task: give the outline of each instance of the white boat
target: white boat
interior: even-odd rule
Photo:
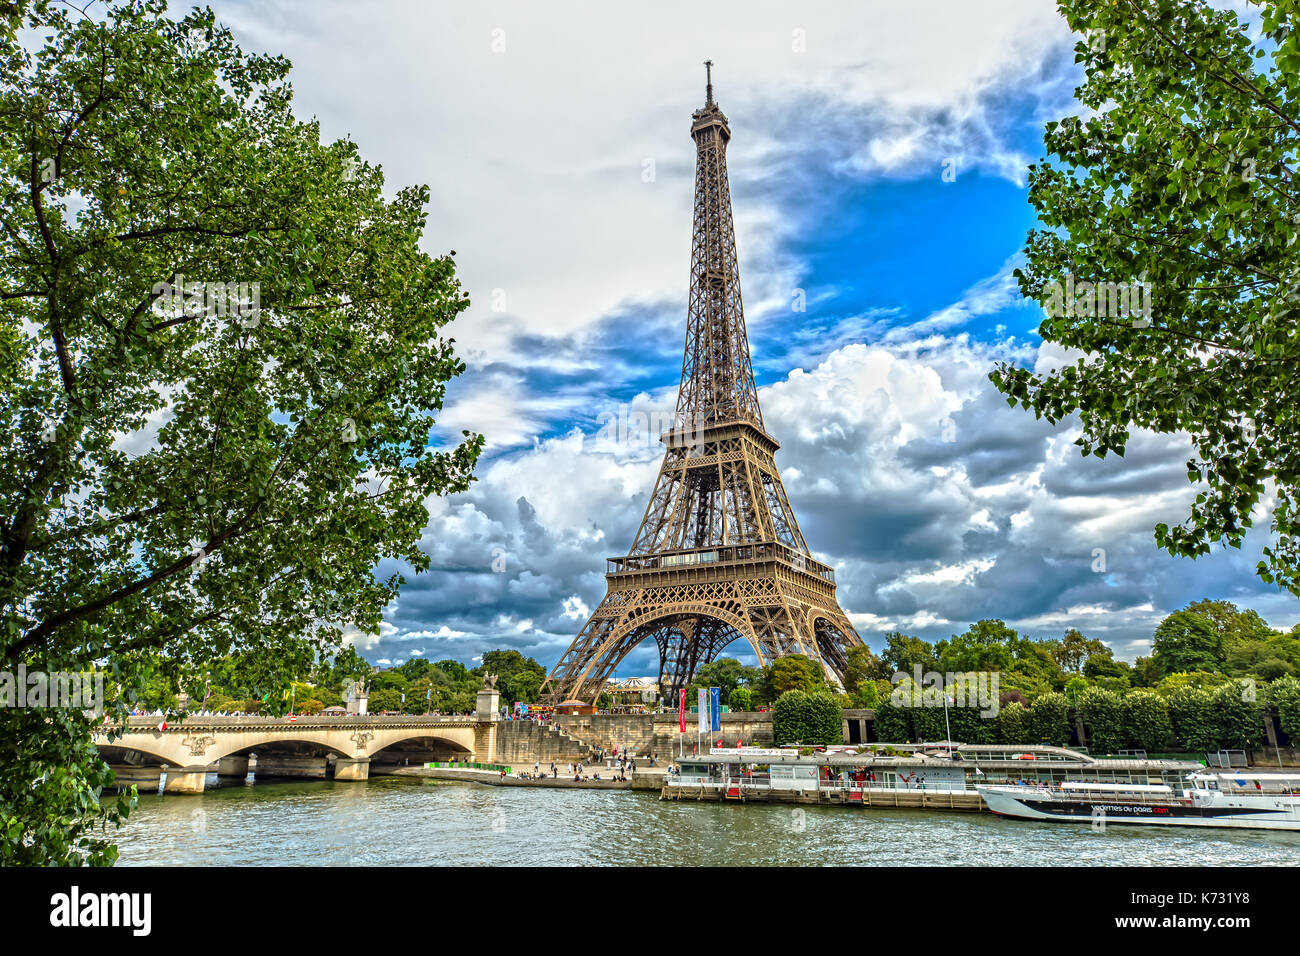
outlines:
[[[1054,788],[1013,785],[976,785],[991,812],[1020,819],[1088,823],[1245,828],[1300,831],[1300,775],[1269,773],[1202,773],[1189,774],[1187,788],[1177,792],[1170,786],[1067,781]]]

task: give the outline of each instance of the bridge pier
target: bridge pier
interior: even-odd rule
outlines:
[[[490,763],[496,761],[498,748],[498,730],[500,722],[499,703],[500,693],[494,689],[484,688],[477,693],[476,704],[476,715],[477,721],[474,728],[474,751],[472,759],[479,762]]]
[[[247,777],[249,770],[249,758],[245,756],[228,756],[220,759],[218,763],[218,776],[242,779]]]
[[[166,793],[201,793],[205,790],[206,767],[167,767],[166,772],[166,778],[164,789]]]
[[[370,758],[362,758],[338,758],[334,766],[334,779],[341,781],[363,781],[368,779]]]
[[[281,777],[323,779],[327,776],[327,757],[266,755],[258,754],[254,772],[255,779],[266,777]]]
[[[164,768],[160,766],[142,766],[128,763],[109,765],[115,774],[115,781],[117,785],[125,788],[135,784],[140,792],[154,792],[159,789]]]

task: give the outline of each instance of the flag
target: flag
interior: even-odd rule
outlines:
[[[158,725],[157,730],[161,732],[166,730],[167,726],[165,720]]]
[[[720,695],[720,688],[716,687],[709,688],[710,698],[710,731],[715,733],[720,731],[720,718],[721,714]]]
[[[710,728],[707,698],[707,690],[701,687],[698,691],[698,733],[709,732]]]
[[[683,687],[679,692],[679,714],[680,732],[684,733],[686,729],[686,691]]]
[[[206,690],[204,698],[204,702],[212,696],[210,683],[209,681],[206,686]]]

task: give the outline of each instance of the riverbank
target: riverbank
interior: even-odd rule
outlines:
[[[455,767],[402,767],[390,772],[387,776],[428,778],[478,783],[492,786],[567,789],[629,790],[661,791],[666,777],[666,768],[649,768],[632,772],[626,781],[612,779],[613,771],[600,771],[602,779],[575,780],[562,774],[557,777],[548,776],[535,779],[521,778],[518,773],[531,772],[531,768],[512,766],[511,772],[504,777],[497,771]]]

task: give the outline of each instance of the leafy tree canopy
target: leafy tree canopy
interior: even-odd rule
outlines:
[[[1042,224],[1028,236],[1024,266],[1015,272],[1023,294],[1048,308],[1037,333],[1068,352],[1066,363],[1042,371],[1001,363],[990,377],[1008,399],[1055,423],[1077,413],[1083,428],[1077,443],[1083,455],[1123,454],[1133,429],[1188,434],[1196,449],[1186,474],[1199,491],[1183,524],[1155,526],[1155,542],[1171,554],[1195,558],[1219,543],[1239,548],[1266,493],[1273,495],[1269,516],[1273,537],[1257,566],[1258,576],[1300,594],[1300,516],[1296,511],[1300,460],[1300,416],[1292,375],[1300,355],[1295,329],[1300,302],[1300,220],[1295,159],[1300,150],[1300,39],[1293,0],[1259,3],[1264,37],[1255,41],[1237,15],[1196,0],[1059,0],[1059,8],[1080,39],[1075,48],[1086,77],[1075,93],[1084,113],[1047,124],[1044,140],[1048,158],[1030,168],[1030,201]]]
[[[148,671],[201,695],[209,662],[235,653],[262,660],[258,681],[306,676],[349,627],[373,633],[403,579],[373,573],[381,558],[425,570],[430,560],[418,547],[429,496],[467,489],[483,440],[467,434],[459,445],[430,440],[447,382],[464,368],[440,330],[468,305],[449,254],[432,258],[420,249],[428,188],[398,188],[386,199],[383,178],[351,142],[322,143],[318,125],[293,116],[286,59],[243,52],[208,9],[168,20],[163,0],[122,0],[97,19],[43,0],[17,4],[27,30],[0,32],[0,501],[0,657],[5,668],[83,669],[100,662],[127,691]],[[0,862],[112,862],[109,842],[85,836],[89,823],[115,819],[97,801],[100,772],[85,719],[62,718],[46,727],[36,748],[26,717],[4,709],[0,728]]]

